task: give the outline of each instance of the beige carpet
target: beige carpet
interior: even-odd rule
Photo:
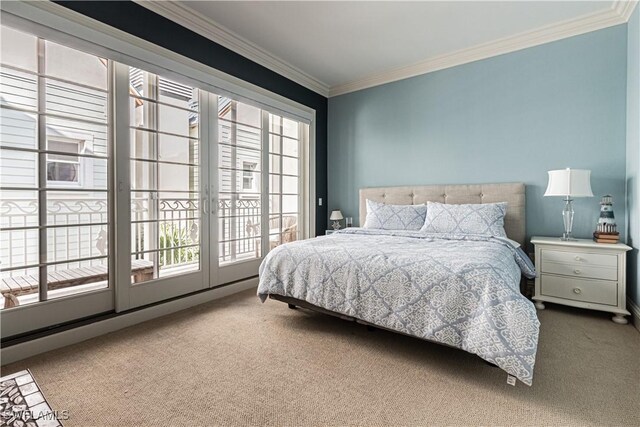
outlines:
[[[552,306],[540,313],[542,327],[533,387],[506,385],[506,373],[467,353],[380,330],[370,332],[363,326],[303,310],[289,310],[285,304],[271,300],[261,305],[252,292],[246,292],[1,368],[3,375],[29,367],[55,410],[69,410],[70,417],[65,426],[351,425],[584,425],[640,425],[640,333],[629,325],[615,325],[606,314]]]

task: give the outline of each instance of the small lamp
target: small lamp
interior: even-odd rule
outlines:
[[[338,230],[341,226],[339,221],[343,219],[343,216],[340,210],[333,210],[330,216],[330,220],[334,222],[333,223],[332,226],[334,230]]]
[[[593,197],[590,181],[590,170],[574,169],[567,168],[567,169],[548,171],[548,185],[544,196],[561,196],[565,198],[565,207],[562,213],[564,225],[564,232],[561,240],[567,241],[570,240],[576,240],[571,236],[572,231],[574,211],[572,206],[573,198],[578,197]]]

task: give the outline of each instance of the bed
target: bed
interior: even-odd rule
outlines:
[[[367,217],[367,200],[393,205],[420,205],[435,201],[446,205],[507,203],[504,218],[505,238],[477,234],[437,233],[421,230],[388,230],[365,228],[351,228],[326,236],[281,245],[267,255],[260,267],[258,295],[264,303],[268,297],[288,303],[290,307],[299,306],[465,350],[497,366],[527,385],[531,385],[537,348],[539,324],[533,304],[520,293],[521,276],[534,277],[535,273],[530,261],[518,246],[525,243],[525,186],[520,183],[502,184],[454,185],[372,188],[360,189],[360,224],[364,224]]]

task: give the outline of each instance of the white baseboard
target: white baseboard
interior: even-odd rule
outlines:
[[[0,349],[0,362],[4,365],[42,353],[77,343],[143,322],[173,313],[239,292],[257,287],[258,278],[252,278],[230,285],[191,295],[171,301],[121,315],[40,338]]]
[[[640,332],[640,306],[634,302],[631,298],[627,298],[627,307],[628,309],[631,313],[632,321],[636,329]]]

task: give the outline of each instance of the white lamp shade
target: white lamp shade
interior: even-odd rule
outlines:
[[[338,221],[343,219],[343,216],[340,210],[333,210],[330,216],[330,220],[334,221]]]
[[[565,169],[548,171],[549,180],[547,188],[544,196],[593,197],[590,181],[590,170],[576,169]]]

